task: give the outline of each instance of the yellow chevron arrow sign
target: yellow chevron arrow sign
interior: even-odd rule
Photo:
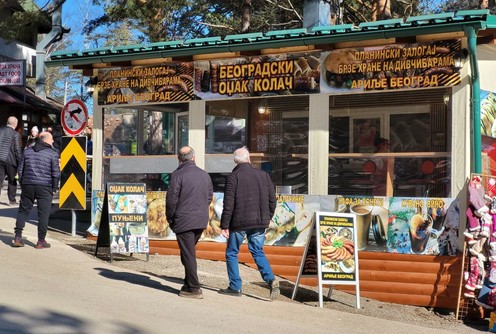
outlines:
[[[86,155],[85,148],[83,148],[76,138],[78,137],[72,137],[68,144],[61,153],[61,164],[60,169],[64,169],[68,161],[74,156],[77,160],[80,166],[85,170],[86,168]]]
[[[86,151],[87,137],[62,137],[60,158],[61,172],[59,202],[59,209],[86,210]]]
[[[70,194],[74,193],[74,194],[79,201],[81,203],[85,203],[86,196],[84,187],[82,186],[74,175],[75,174],[71,174],[65,184],[60,190],[59,199],[60,203],[65,203]]]

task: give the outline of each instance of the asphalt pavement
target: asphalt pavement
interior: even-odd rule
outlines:
[[[123,269],[79,251],[54,238],[54,233],[72,234],[71,212],[58,212],[54,209],[47,240],[53,246],[48,249],[35,250],[37,214],[36,207],[32,212],[23,235],[25,243],[23,248],[11,248],[17,207],[6,206],[6,187],[2,188],[0,200],[0,333],[118,333],[122,334],[157,333],[223,333],[227,332],[246,333],[390,333],[405,332],[411,334],[439,334],[451,332],[327,309],[280,301],[272,302],[252,296],[232,297],[218,294],[217,289],[207,286],[203,287],[204,300],[182,298],[177,295],[182,284],[177,279],[164,276],[158,277]],[[89,224],[86,215],[76,213],[76,238],[81,238]]]

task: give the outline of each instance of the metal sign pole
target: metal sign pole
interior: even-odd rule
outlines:
[[[75,210],[71,210],[72,223],[72,227],[71,229],[72,233],[71,234],[72,236],[76,236],[76,212]]]

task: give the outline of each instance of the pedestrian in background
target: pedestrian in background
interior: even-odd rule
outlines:
[[[59,158],[58,152],[53,147],[53,136],[48,132],[42,132],[40,135],[40,141],[33,146],[25,149],[18,170],[21,187],[21,196],[15,229],[15,237],[13,243],[13,247],[23,247],[22,232],[25,226],[26,220],[36,200],[37,203],[38,217],[38,241],[34,248],[38,249],[49,248],[50,244],[46,242],[46,237],[49,217],[54,193],[58,190],[58,185],[60,177]]]
[[[185,269],[185,274],[184,283],[179,294],[182,297],[202,299],[203,296],[197,272],[196,245],[208,223],[209,215],[209,208],[213,195],[213,186],[209,175],[203,170],[195,165],[195,153],[192,147],[185,146],[180,149],[178,156],[179,166],[171,175],[169,187],[166,196],[166,216],[170,227],[175,234],[180,251],[181,262]]]
[[[268,285],[270,292],[270,299],[275,300],[279,294],[279,283],[275,278],[267,258],[263,250],[265,239],[265,230],[268,226],[276,207],[275,189],[269,175],[265,172],[255,168],[251,165],[249,151],[244,147],[234,151],[234,162],[237,164],[226,180],[221,223],[222,235],[227,238],[226,257],[226,262],[229,281],[229,286],[225,289],[220,289],[219,293],[236,296],[242,296],[242,280],[239,273],[238,255],[242,243],[246,235],[248,243],[248,248],[254,260],[263,279]]]
[[[26,147],[29,147],[34,146],[35,143],[39,141],[39,130],[37,126],[33,126],[31,130],[30,134],[27,139]]]
[[[7,121],[7,125],[1,128],[0,129],[0,191],[6,176],[8,181],[8,201],[7,205],[15,205],[16,201],[17,181],[16,183],[17,168],[20,162],[22,154],[20,137],[19,133],[15,130],[18,124],[18,120],[15,116],[10,116]]]

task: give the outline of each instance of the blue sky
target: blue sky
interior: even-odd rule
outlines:
[[[71,49],[84,49],[85,47],[92,48],[97,47],[94,45],[84,45],[84,37],[82,31],[84,25],[85,19],[90,20],[95,18],[103,13],[103,6],[95,6],[91,4],[92,0],[67,0],[64,4],[62,10],[62,18],[63,26],[71,29],[70,40],[67,44],[72,44]],[[40,8],[46,5],[46,4],[52,0],[35,0],[37,4]]]

